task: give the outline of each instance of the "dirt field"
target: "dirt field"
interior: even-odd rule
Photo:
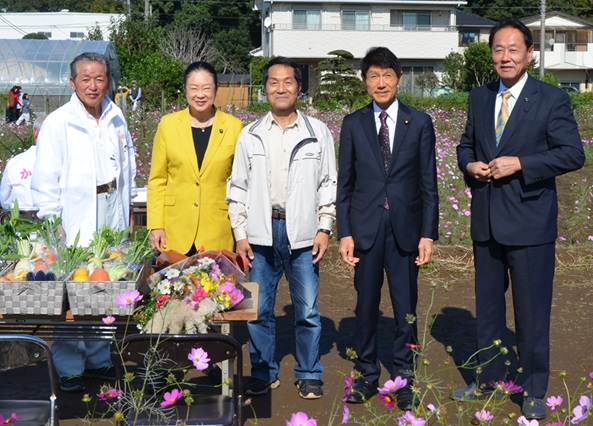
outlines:
[[[278,330],[277,356],[281,364],[280,376],[281,386],[266,396],[253,398],[254,415],[249,407],[245,409],[246,425],[284,425],[294,411],[304,411],[317,420],[318,425],[340,424],[342,410],[340,402],[343,376],[351,371],[353,364],[346,358],[346,349],[353,346],[355,292],[352,283],[352,272],[339,262],[336,248],[332,246],[332,251],[323,264],[319,302],[323,329],[321,354],[324,367],[325,397],[313,401],[300,399],[293,384],[294,346],[293,315],[286,283],[280,287],[276,309]],[[425,357],[430,363],[423,376],[439,385],[441,390],[448,393],[448,388],[464,386],[464,372],[455,368],[475,350],[475,327],[473,277],[471,266],[471,250],[463,247],[438,247],[436,263],[422,273],[420,279],[419,330],[425,329],[425,324],[434,320],[433,326],[420,339],[425,349]],[[591,308],[593,304],[593,249],[558,249],[552,324],[551,378],[548,395],[565,394],[560,376],[562,372],[567,372],[569,385],[573,390],[579,379],[593,371],[593,343],[591,339]],[[380,326],[380,356],[384,366],[389,363],[393,329],[391,308],[387,303],[387,290],[385,285]],[[85,405],[81,402],[82,394],[59,394],[61,424],[72,425],[79,423],[76,419],[85,415]],[[5,391],[28,394],[36,387],[36,370],[4,382],[0,387]],[[242,342],[248,342],[244,325],[237,324],[233,334]],[[513,319],[509,300],[508,331],[511,340],[513,335]],[[87,381],[90,393],[97,393],[100,382]],[[508,403],[504,411],[519,413],[519,405]],[[357,417],[365,413],[362,406],[349,406]],[[245,346],[244,351],[246,357],[245,374],[249,375],[248,354]],[[451,363],[445,350],[446,346],[452,346]],[[385,369],[381,381],[390,378]],[[379,408],[378,399],[374,398],[373,405]],[[431,283],[435,284],[434,299]]]

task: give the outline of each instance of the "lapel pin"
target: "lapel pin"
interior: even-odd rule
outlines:
[[[409,120],[405,119],[404,122],[405,125],[408,125],[409,124]]]
[[[529,100],[526,96],[525,101],[525,102],[529,102]]]

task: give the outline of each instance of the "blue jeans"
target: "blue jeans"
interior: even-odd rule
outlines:
[[[85,370],[102,368],[112,364],[110,350],[110,341],[54,341],[51,347],[55,367],[59,377],[68,377],[74,375],[81,376]]]
[[[274,312],[278,283],[284,273],[287,279],[295,314],[296,354],[297,365],[293,369],[296,379],[320,379],[323,371],[319,358],[319,352],[321,332],[321,322],[318,308],[319,266],[313,264],[312,247],[295,250],[290,249],[284,220],[274,218],[272,227],[273,237],[273,247],[252,245],[254,254],[249,279],[259,284],[258,319],[247,323],[250,339],[250,354],[253,377],[272,382],[277,379],[279,367],[275,357],[275,346],[276,324]]]

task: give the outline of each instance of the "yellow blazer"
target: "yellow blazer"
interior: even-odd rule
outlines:
[[[242,125],[240,120],[226,113],[217,110],[215,116],[212,130],[201,168],[198,165],[191,128],[189,108],[164,116],[160,122],[154,140],[150,173],[147,194],[147,228],[152,229],[164,229],[166,238],[167,250],[174,250],[186,254],[194,243],[198,250],[202,245],[206,250],[234,249],[234,240],[228,214],[228,206],[225,201],[226,195],[226,182],[231,173],[235,147]]]

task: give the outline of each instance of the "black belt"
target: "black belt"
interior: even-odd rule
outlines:
[[[117,189],[116,182],[115,178],[113,181],[105,184],[99,185],[97,187],[97,194],[108,193],[110,193]]]
[[[277,210],[273,209],[272,212],[272,219],[281,219],[285,220],[286,219],[286,215],[284,210]]]

